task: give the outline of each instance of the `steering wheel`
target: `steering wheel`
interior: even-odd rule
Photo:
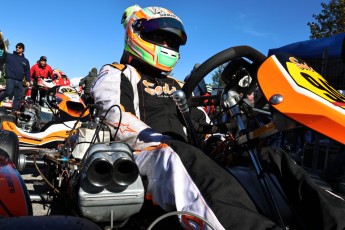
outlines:
[[[56,99],[56,93],[58,89],[59,86],[55,86],[53,87],[49,89],[48,89],[46,97],[47,99],[47,103],[53,108],[57,109],[58,107]]]
[[[267,57],[261,53],[253,48],[249,46],[235,46],[222,51],[214,55],[201,64],[197,69],[195,69],[182,88],[186,96],[188,103],[190,103],[192,97],[192,92],[199,82],[206,77],[207,74],[217,67],[230,61],[238,59],[245,58],[253,62],[250,65],[252,70],[256,70],[256,71],[250,71],[253,73],[252,80],[249,85],[248,89],[253,91],[257,85],[257,80],[256,75],[257,70],[262,63]],[[266,100],[261,93],[255,100],[255,108],[262,108],[266,104]],[[228,83],[226,80],[225,82],[229,84],[231,82],[229,79]]]

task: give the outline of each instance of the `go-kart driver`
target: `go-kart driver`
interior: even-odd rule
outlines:
[[[140,170],[140,174],[148,178],[147,192],[165,211],[187,211],[197,214],[212,224],[215,229],[281,229],[276,223],[259,213],[258,209],[245,190],[236,178],[215,163],[200,150],[186,143],[185,128],[171,94],[176,90],[181,89],[179,82],[167,75],[175,66],[179,58],[179,47],[186,43],[187,37],[181,20],[169,10],[159,7],[151,7],[141,8],[136,5],[126,9],[122,19],[125,30],[125,46],[120,65],[104,65],[101,69],[91,91],[96,104],[102,104],[108,123],[113,125],[112,134],[117,133],[115,140],[127,142],[136,151],[135,160]],[[305,183],[309,191],[315,192],[313,198],[326,199],[326,213],[312,206],[308,207],[300,207],[301,217],[307,217],[306,226],[311,228],[323,224],[328,227],[337,222],[339,228],[345,227],[345,222],[341,216],[345,214],[345,205],[333,197],[329,197],[308,183]],[[275,159],[280,169],[284,167],[279,154],[275,152]],[[317,213],[318,218],[307,218]],[[328,204],[328,199],[332,199],[333,203]]]

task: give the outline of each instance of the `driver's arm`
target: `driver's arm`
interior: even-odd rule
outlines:
[[[152,146],[156,146],[169,139],[169,137],[156,132],[137,117],[134,102],[136,100],[133,91],[132,85],[139,81],[139,78],[136,71],[129,66],[124,72],[116,68],[109,65],[106,65],[101,68],[99,76],[96,80],[91,90],[91,94],[92,94],[96,104],[101,104],[103,107],[103,112],[102,114],[110,125],[112,131],[112,135],[117,134],[114,140],[123,141],[130,145],[135,150],[142,150]],[[117,132],[115,127],[119,127]]]

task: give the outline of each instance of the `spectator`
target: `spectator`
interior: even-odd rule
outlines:
[[[31,83],[32,81],[34,86],[32,89],[31,94],[31,98],[35,103],[37,100],[37,96],[39,91],[39,104],[44,107],[44,102],[43,100],[48,92],[45,90],[38,90],[37,85],[39,78],[50,79],[53,77],[53,69],[47,63],[47,57],[45,56],[41,56],[37,63],[32,66],[30,70]]]
[[[207,92],[206,84],[203,78],[198,84],[193,91],[193,95],[196,96],[202,96],[206,94]],[[184,80],[186,82],[187,80],[195,70],[196,69],[201,65],[198,63],[196,63],[193,68],[190,74],[187,75]]]
[[[84,92],[82,98],[86,104],[91,104],[93,100],[90,94],[91,87],[93,83],[97,77],[97,68],[93,67],[95,68],[92,68],[88,75],[81,79],[78,85],[82,87]]]
[[[4,92],[0,96],[0,102],[4,100],[7,97],[13,97],[12,114],[16,114],[18,110],[20,100],[23,96],[23,79],[24,81],[24,85],[28,87],[30,84],[30,65],[28,60],[24,57],[25,45],[22,43],[18,43],[16,46],[16,51],[13,52],[13,54],[7,52],[4,59],[5,67],[6,88]],[[0,43],[4,43],[1,40]]]

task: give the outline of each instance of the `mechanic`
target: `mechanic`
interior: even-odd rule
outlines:
[[[48,92],[45,90],[39,90],[37,88],[37,84],[38,78],[51,79],[53,76],[53,70],[50,65],[47,64],[47,57],[45,56],[41,56],[37,63],[32,66],[30,70],[30,74],[31,82],[32,82],[34,86],[31,91],[31,98],[35,103],[37,100],[38,91],[39,91],[39,102],[40,106],[44,106],[44,102],[43,100]]]
[[[106,116],[107,122],[112,128],[112,133],[117,133],[115,140],[126,142],[135,152],[135,160],[140,170],[140,175],[148,177],[147,194],[166,211],[188,211],[196,214],[207,220],[216,229],[281,229],[278,225],[270,219],[260,214],[255,204],[236,178],[218,165],[199,149],[187,143],[186,129],[172,97],[174,91],[181,89],[181,83],[167,74],[172,71],[180,56],[179,49],[181,45],[185,45],[187,38],[181,19],[168,10],[161,7],[150,7],[142,8],[135,5],[126,9],[121,21],[125,29],[125,47],[120,63],[116,65],[107,64],[102,67],[96,80],[91,90],[95,103],[103,106],[103,116]],[[193,119],[203,122],[208,122],[205,112],[198,108],[192,111]],[[313,214],[316,210],[306,210]],[[345,210],[341,209],[340,213],[345,214]],[[342,223],[344,228],[345,222],[339,218]],[[339,208],[335,210],[339,213]]]

